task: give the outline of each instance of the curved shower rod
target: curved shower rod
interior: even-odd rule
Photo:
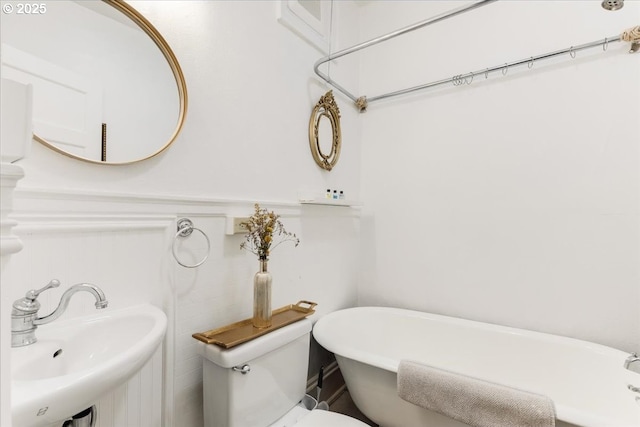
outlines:
[[[365,112],[369,103],[379,100],[409,93],[446,84],[452,84],[456,86],[463,84],[470,84],[474,77],[483,73],[486,79],[489,73],[500,70],[506,75],[510,67],[527,64],[530,69],[535,61],[549,58],[568,53],[574,58],[576,52],[601,45],[605,51],[610,43],[621,41],[621,37],[617,35],[601,40],[583,44],[552,52],[529,57],[521,60],[503,64],[464,74],[457,75],[425,84],[395,91],[371,97],[363,96],[357,97],[318,69],[321,65],[328,62],[393,38],[478,8],[499,0],[483,0],[444,13],[417,23],[326,56],[317,61],[314,65],[314,71],[322,79],[345,95],[354,102],[361,112]]]

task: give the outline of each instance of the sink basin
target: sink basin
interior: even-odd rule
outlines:
[[[11,392],[13,425],[34,427],[64,420],[96,403],[100,397],[128,380],[149,360],[163,340],[167,323],[165,314],[159,309],[151,305],[145,304],[118,310],[105,309],[94,315],[61,321],[39,326],[36,332],[38,340],[35,344],[11,349],[11,365],[12,383]]]

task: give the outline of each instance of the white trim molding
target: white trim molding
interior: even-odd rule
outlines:
[[[146,215],[192,215],[202,215],[218,217],[240,217],[252,214],[254,204],[258,203],[264,208],[277,210],[282,217],[300,217],[303,211],[305,216],[360,216],[360,209],[346,208],[341,206],[321,205],[316,206],[303,204],[298,201],[230,199],[224,199],[166,194],[140,194],[85,190],[67,190],[40,188],[19,188],[15,190],[14,212],[27,220],[42,215],[43,211],[51,215],[75,216],[81,218],[90,215],[104,216],[109,214]]]
[[[24,177],[24,170],[19,166],[8,163],[2,163],[0,166],[0,254],[3,256],[15,253],[22,249],[22,243],[19,238],[13,234],[13,229],[17,224],[16,220],[8,218],[13,209],[13,197],[15,188],[18,181]]]
[[[331,17],[332,1],[320,0],[281,0],[278,2],[277,17],[278,21],[318,49],[321,53],[325,54],[329,53],[330,43]]]

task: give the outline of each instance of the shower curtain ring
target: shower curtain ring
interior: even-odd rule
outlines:
[[[488,79],[489,70],[487,67],[484,73],[485,79]]]
[[[533,66],[534,64],[534,60],[533,57],[531,57],[529,62],[528,63],[528,67],[530,70]]]
[[[502,69],[502,73],[504,77],[505,76],[507,75],[509,66],[508,63],[505,63],[505,65]]]
[[[573,46],[571,46],[570,49],[569,53],[570,53],[571,58],[575,58],[576,57],[576,53]]]
[[[474,77],[474,73],[472,72],[470,72],[469,75],[471,78],[471,80],[467,81],[467,77],[465,77],[465,80],[464,78],[466,84],[469,85],[473,82]]]
[[[602,46],[603,51],[606,51],[608,48],[608,38],[605,38]]]

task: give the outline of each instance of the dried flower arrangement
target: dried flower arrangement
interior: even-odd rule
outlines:
[[[295,234],[286,231],[283,224],[280,220],[280,216],[271,211],[262,208],[256,203],[254,213],[247,222],[241,223],[248,231],[245,237],[246,241],[240,245],[240,249],[245,249],[258,256],[259,260],[268,260],[271,251],[280,244],[286,241],[292,241],[297,248],[300,241]]]

